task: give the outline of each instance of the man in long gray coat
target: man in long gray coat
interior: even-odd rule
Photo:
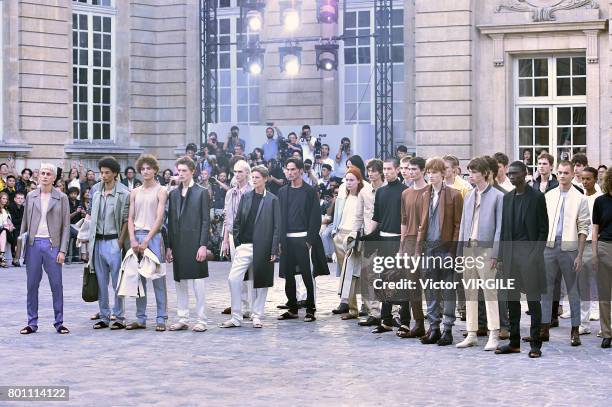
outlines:
[[[185,156],[177,160],[176,165],[180,182],[180,186],[171,192],[169,198],[168,221],[168,234],[169,246],[166,253],[167,262],[174,262],[173,270],[177,294],[177,313],[179,321],[170,327],[171,331],[188,329],[189,315],[189,287],[193,290],[196,300],[197,321],[192,329],[196,332],[203,332],[207,330],[207,326],[205,310],[205,278],[209,276],[206,259],[209,234],[210,215],[209,210],[209,195],[207,190],[196,184],[193,179],[195,164],[191,158]]]
[[[228,279],[231,295],[232,318],[219,326],[223,328],[237,327],[241,325],[242,315],[241,311],[242,285],[244,276],[252,265],[252,271],[248,277],[249,288],[252,292],[251,304],[253,328],[262,328],[261,320],[263,316],[268,287],[272,287],[274,278],[274,263],[278,255],[279,243],[280,215],[280,208],[278,198],[271,193],[266,191],[266,182],[268,178],[268,170],[262,166],[257,166],[252,169],[251,176],[254,189],[248,192],[242,196],[233,224],[233,236],[236,247],[236,252]]]

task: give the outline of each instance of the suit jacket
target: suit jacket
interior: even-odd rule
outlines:
[[[209,242],[210,209],[208,192],[205,188],[193,183],[188,189],[183,206],[181,203],[181,195],[182,185],[172,191],[169,196],[168,221],[168,247],[172,249],[174,260],[174,281],[189,279],[199,279],[208,277],[207,261],[197,262],[196,257],[198,249],[202,246],[207,246]]]
[[[319,233],[321,225],[320,205],[317,191],[312,187],[307,184],[303,183],[302,188],[307,189],[306,211],[306,215],[309,224],[307,234],[307,242],[312,246],[311,253],[311,259],[313,266],[313,274],[315,277],[321,275],[330,275],[329,270],[322,241]],[[287,234],[288,192],[290,185],[286,185],[279,189],[278,197],[280,201],[280,212],[281,216],[280,223],[280,241],[281,247],[285,250],[287,246]],[[287,258],[291,254],[284,251],[280,259],[279,272],[279,276],[284,278]]]
[[[527,185],[525,192],[525,206],[522,214],[514,214],[514,206],[516,189],[504,195],[500,251],[497,261],[502,261],[504,278],[515,278],[515,287],[525,294],[538,296],[546,292],[546,280],[543,255],[548,231],[548,216],[544,194]],[[514,215],[524,218],[525,231],[529,241],[513,241],[513,229]]]
[[[272,287],[274,278],[274,262],[270,262],[270,255],[278,256],[279,250],[280,207],[278,198],[270,192],[264,191],[264,195],[259,205],[254,224],[254,229],[256,236],[253,236],[253,280],[254,288]],[[241,244],[241,233],[246,222],[251,209],[254,193],[253,189],[242,196],[239,205],[233,225],[233,236],[235,247],[238,248]]]
[[[499,251],[499,243],[501,230],[503,207],[503,200],[504,194],[490,184],[481,194],[480,209],[478,223],[478,227],[476,240],[485,247],[492,247],[491,257],[496,258]],[[460,232],[458,242],[458,254],[461,256],[464,245],[469,242],[475,209],[475,201],[477,188],[472,189],[465,197],[461,222]]]
[[[443,185],[440,191],[438,209],[440,216],[440,241],[445,243],[445,245],[451,255],[455,255],[460,228],[461,218],[463,206],[463,201],[460,190],[444,185]],[[429,204],[432,193],[432,185],[428,185],[423,192],[422,197],[420,222],[416,240],[419,245],[427,239],[427,235],[429,219]]]
[[[548,181],[545,192],[547,192],[555,188],[559,185],[559,183],[555,175],[551,174]],[[540,191],[540,187],[542,175],[538,175],[538,177],[534,180],[532,184],[532,188],[538,191]]]
[[[53,188],[51,192],[46,219],[52,248],[59,248],[60,252],[67,253],[67,249],[70,236],[70,221],[69,204],[67,195],[59,192]],[[25,207],[20,234],[28,232],[28,244],[33,245],[41,218],[41,192],[39,188],[28,193],[26,198]]]

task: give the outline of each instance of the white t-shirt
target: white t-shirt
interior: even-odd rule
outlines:
[[[41,217],[35,237],[42,238],[49,238],[50,236],[47,223],[47,212],[51,197],[51,194],[43,194],[42,191],[40,195],[41,199]]]

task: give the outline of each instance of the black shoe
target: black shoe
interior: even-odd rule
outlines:
[[[612,346],[612,338],[603,338],[601,345],[601,348],[607,349],[605,348],[611,348]]]
[[[349,308],[348,304],[344,303],[341,303],[337,308],[332,310],[332,313],[336,315],[343,314],[345,314],[349,312]]]
[[[372,316],[369,316],[368,318],[364,320],[360,320],[358,323],[359,326],[378,326],[380,323],[380,319]]]
[[[376,334],[380,333],[383,333],[393,331],[393,329],[383,324],[381,324],[379,325],[370,332]]]
[[[228,307],[224,309],[221,313],[222,314],[227,315],[231,315],[231,307]]]
[[[277,319],[280,320],[296,319],[298,318],[298,314],[297,313],[293,313],[289,311],[287,311],[279,316]]]
[[[316,320],[314,313],[308,313],[305,315],[304,322],[312,322]]]
[[[102,321],[99,321],[93,325],[93,329],[101,329],[108,328],[109,326],[106,322]]]
[[[445,330],[441,337],[440,338],[437,342],[438,347],[439,346],[447,346],[452,344],[453,342],[452,330]]]
[[[580,346],[581,344],[581,340],[579,334],[579,327],[572,327],[571,330],[571,346]]]
[[[441,333],[439,329],[434,329],[430,331],[428,335],[421,338],[421,343],[424,344],[436,344],[441,337]]]

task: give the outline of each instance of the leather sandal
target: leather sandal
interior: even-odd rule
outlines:
[[[133,322],[124,327],[127,330],[133,330],[142,329],[146,329],[146,324],[142,324],[138,322]]]
[[[70,333],[69,329],[62,325],[60,325],[56,330],[58,334],[68,334]]]
[[[36,330],[30,326],[27,326],[21,330],[20,333],[21,334],[25,335],[29,334],[36,333]]]

